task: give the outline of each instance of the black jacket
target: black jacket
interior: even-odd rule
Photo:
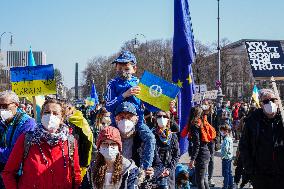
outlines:
[[[191,135],[192,149],[192,153],[191,160],[195,160],[201,162],[205,162],[209,161],[210,156],[210,152],[208,147],[208,143],[201,141],[201,129],[196,125],[192,125],[190,129]]]
[[[275,118],[270,119],[264,114],[262,108],[255,111],[246,119],[244,127],[242,136],[240,142],[240,151],[244,167],[247,174],[260,175],[284,175],[284,128],[282,124],[281,118],[279,114],[274,117]]]

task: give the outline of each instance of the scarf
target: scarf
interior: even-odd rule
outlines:
[[[61,125],[55,133],[51,133],[44,129],[45,128],[41,125],[36,128],[33,134],[33,137],[31,142],[34,144],[40,144],[44,142],[47,142],[50,146],[54,146],[58,144],[60,140],[61,141],[66,141],[68,137],[69,133],[69,131],[68,127],[64,124],[62,125]]]
[[[158,128],[157,129],[157,133],[161,142],[164,144],[170,145],[170,142],[172,137],[172,133],[170,129],[167,129],[169,128],[162,130],[164,129]]]

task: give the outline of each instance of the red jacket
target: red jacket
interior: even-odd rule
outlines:
[[[17,182],[16,178],[16,174],[18,171],[23,160],[24,152],[24,141],[25,137],[23,133],[18,139],[11,153],[4,169],[2,173],[2,177],[6,188],[9,189],[34,189],[32,188],[41,189],[72,189],[71,161],[69,161],[68,150],[68,141],[63,142],[64,150],[64,154],[67,165],[64,169],[64,159],[62,153],[62,142],[60,142],[56,145],[52,147],[46,143],[42,143],[41,146],[43,152],[46,157],[48,164],[46,164],[42,155],[40,149],[38,145],[31,145],[28,154],[23,163],[23,173],[18,182]],[[78,188],[81,182],[80,169],[79,163],[78,148],[77,143],[75,140],[74,159],[74,166],[75,188]]]

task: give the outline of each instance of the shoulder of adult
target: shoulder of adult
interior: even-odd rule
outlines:
[[[136,166],[134,161],[130,159],[130,160],[124,157],[123,157],[122,161],[123,167],[123,174],[124,174],[129,171],[135,168],[137,168],[137,166]]]

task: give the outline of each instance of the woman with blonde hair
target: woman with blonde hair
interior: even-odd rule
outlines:
[[[138,170],[133,160],[129,160],[122,156],[122,144],[119,130],[114,127],[110,126],[106,126],[100,131],[97,142],[98,153],[96,159],[92,162],[90,167],[88,171],[88,177],[90,188],[97,189],[132,189],[137,188]]]

